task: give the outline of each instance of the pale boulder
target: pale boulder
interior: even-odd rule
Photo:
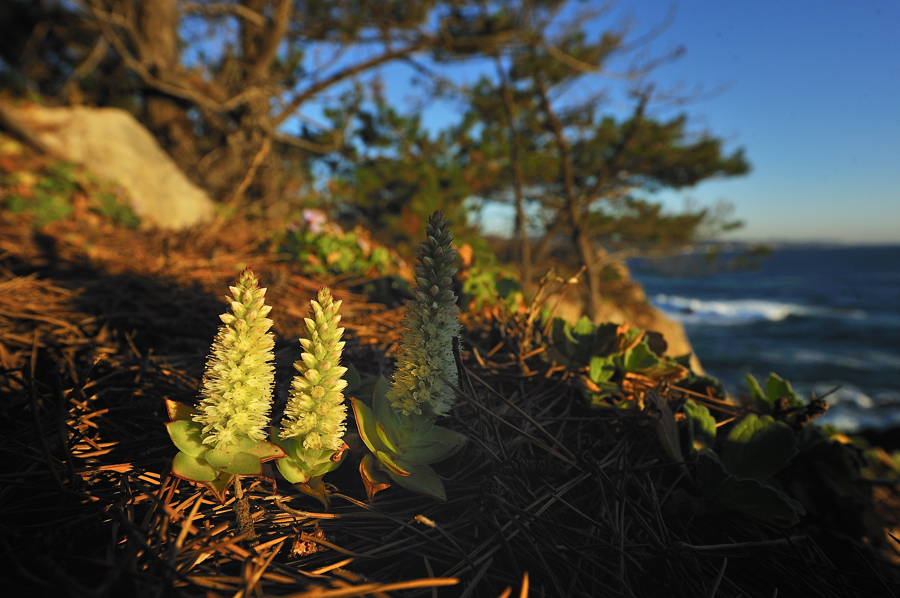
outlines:
[[[61,159],[83,165],[97,175],[116,182],[124,187],[130,197],[131,207],[144,225],[174,230],[186,229],[209,221],[214,215],[214,203],[204,191],[192,183],[157,143],[153,136],[128,112],[115,108],[64,107],[51,108],[34,105],[19,107],[4,105],[4,111],[10,113],[48,150]]]

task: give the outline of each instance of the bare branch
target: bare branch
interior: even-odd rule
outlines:
[[[256,56],[252,70],[253,78],[258,81],[262,79],[265,72],[269,67],[274,59],[279,46],[290,24],[291,8],[291,0],[281,0],[273,10],[271,23],[264,35],[264,41]]]
[[[122,17],[117,17],[100,9],[92,2],[90,9],[102,31],[104,36],[116,50],[128,67],[135,71],[144,83],[168,95],[190,101],[211,112],[222,113],[233,109],[248,102],[262,93],[260,88],[252,86],[223,102],[216,101],[186,85],[186,80],[182,77],[178,77],[178,83],[165,81],[153,75],[130,51],[120,36],[116,33],[111,24],[121,25],[123,21]]]
[[[241,18],[251,23],[261,27],[266,24],[266,20],[264,16],[241,4],[226,4],[222,3],[212,4],[201,4],[189,2],[181,5],[180,8],[184,13],[194,13],[208,15],[229,15]]]
[[[428,38],[423,38],[418,41],[398,49],[389,51],[336,72],[325,78],[312,84],[304,90],[295,95],[285,108],[274,120],[274,125],[277,127],[293,114],[304,103],[321,91],[341,81],[379,65],[412,53],[425,47],[428,42]]]

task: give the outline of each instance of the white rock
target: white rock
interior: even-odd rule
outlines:
[[[189,228],[210,220],[214,214],[214,203],[204,191],[192,183],[157,143],[153,136],[128,112],[115,108],[90,108],[86,107],[54,108],[32,105],[23,107],[4,106],[34,133],[35,137],[51,151],[62,159],[83,165],[99,176],[116,182],[123,186],[129,194],[132,208],[144,225],[176,230]]]

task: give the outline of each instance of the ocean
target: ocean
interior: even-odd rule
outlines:
[[[747,394],[746,374],[753,374],[761,383],[771,371],[790,381],[797,392],[808,398],[812,392],[820,396],[839,386],[838,390],[827,396],[831,409],[821,420],[848,432],[900,428],[900,246],[796,247],[787,246],[777,249],[762,261],[758,269],[721,272],[703,276],[677,276],[665,271],[665,264],[636,261],[629,263],[635,279],[642,283],[650,302],[684,324],[696,353],[708,373],[720,379],[732,395]]]

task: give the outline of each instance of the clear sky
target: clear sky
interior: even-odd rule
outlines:
[[[676,110],[657,106],[655,115],[664,118],[684,110],[691,118],[693,131],[708,131],[726,140],[728,150],[743,146],[754,170],[748,176],[704,183],[682,195],[669,194],[657,197],[675,212],[681,209],[687,196],[706,206],[722,199],[731,202],[745,227],[727,238],[746,240],[820,241],[850,243],[900,243],[900,0],[622,0],[597,25],[597,32],[630,18],[635,36],[654,30],[674,10],[674,20],[641,52],[658,56],[679,45],[687,51],[681,59],[659,68],[648,78],[662,88],[701,89],[712,92]],[[425,122],[438,127],[454,115],[451,107],[435,105],[425,110]],[[401,85],[388,93],[398,99],[411,88]],[[468,73],[456,72],[456,80],[475,80],[475,70]],[[574,6],[604,6],[604,0],[591,0]],[[388,80],[400,81],[400,72],[388,73]]]
[[[658,70],[652,78],[663,84],[699,84],[709,89],[726,86],[723,92],[684,107],[696,125],[745,148],[754,171],[746,177],[702,184],[688,193],[705,204],[722,198],[732,202],[746,225],[734,238],[900,243],[900,3],[895,0],[683,0],[675,4],[674,22],[652,45],[660,51],[679,43],[686,47],[685,57]],[[658,21],[671,4],[649,0],[626,0],[616,9],[634,15],[640,29]],[[666,205],[681,206],[682,199],[670,198]]]

